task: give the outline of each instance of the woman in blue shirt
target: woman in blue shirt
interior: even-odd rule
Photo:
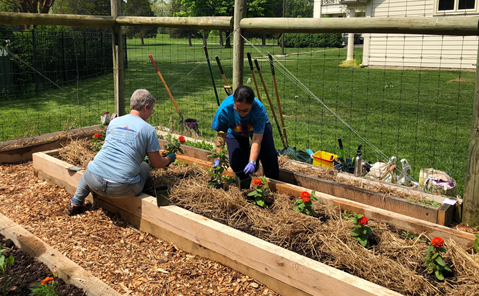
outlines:
[[[257,162],[261,161],[265,177],[279,180],[279,168],[276,150],[274,143],[272,132],[272,128],[263,104],[256,98],[254,92],[250,87],[244,86],[240,86],[235,90],[234,94],[227,97],[222,103],[217,111],[212,124],[212,128],[218,132],[217,147],[217,153],[220,150],[219,145],[221,140],[226,140],[229,157],[230,166],[234,172],[244,171],[246,174],[250,174],[258,170]],[[219,166],[219,159],[216,159],[213,167]],[[250,147],[249,141],[251,137],[252,143]]]

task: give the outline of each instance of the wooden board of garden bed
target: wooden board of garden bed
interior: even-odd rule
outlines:
[[[106,295],[117,296],[121,295],[106,284],[95,277],[78,265],[22,227],[0,213],[0,233],[5,237],[13,241],[18,248],[46,265],[50,270],[54,266],[58,273],[58,277],[66,282],[84,290],[89,295],[108,296]]]
[[[387,295],[396,294],[389,290],[274,245],[175,206],[156,207],[156,198],[143,194],[137,197],[115,200],[102,197],[95,200],[100,206],[114,212],[119,212],[122,216],[140,229],[166,240],[172,241],[185,250],[220,262],[257,279],[276,291],[284,295],[330,294],[339,295],[354,293],[361,293],[361,295]],[[324,194],[318,194],[318,198],[325,203],[337,205],[342,209],[349,209],[366,214],[370,218],[385,221],[392,225],[405,230],[425,232],[431,235],[454,239],[458,244],[469,247],[474,243],[474,235],[358,203]],[[81,176],[81,172],[69,174],[66,169],[70,165],[45,153],[36,153],[34,157],[34,168],[38,175],[73,190]],[[304,188],[275,181],[271,181],[272,190],[277,190],[297,196]],[[208,166],[210,162],[179,155],[180,161]]]
[[[409,202],[403,198],[392,196],[387,196],[383,194],[353,186],[344,184],[337,182],[280,169],[280,181],[307,188],[315,191],[361,203],[426,221],[447,226],[451,224],[454,216],[455,207],[448,204],[443,204],[438,207],[428,206]],[[214,161],[207,156],[211,154],[210,151],[183,145],[184,156],[188,156],[197,159],[209,162]],[[349,174],[340,173],[340,178],[358,181],[365,183],[379,183],[383,186],[389,186],[396,189],[400,188],[399,186],[371,180],[355,177]],[[424,198],[442,203],[444,199],[444,197],[434,195],[420,192],[410,189],[411,194],[417,194]],[[315,166],[297,162],[301,166],[308,166],[310,170],[319,170],[323,169]],[[160,144],[163,148],[168,141],[159,139]],[[407,187],[402,186],[400,190],[407,191]],[[260,168],[258,175],[262,175],[262,169]],[[183,155],[179,155],[179,161]]]
[[[89,138],[95,133],[96,133],[107,128],[106,127],[99,125],[83,128],[44,134],[36,136],[0,142],[0,164],[9,164],[32,160],[32,154],[37,152],[57,149],[61,147],[71,139]]]

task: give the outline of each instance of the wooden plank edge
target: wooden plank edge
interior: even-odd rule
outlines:
[[[416,234],[425,233],[429,236],[438,236],[444,238],[451,238],[458,244],[464,248],[471,248],[475,240],[475,235],[470,233],[465,232],[415,218],[405,215],[396,213],[345,199],[321,193],[316,193],[316,197],[325,204],[338,207],[341,211],[348,210],[363,214],[372,220],[384,222],[399,229],[410,231]],[[312,190],[295,185],[274,180],[270,180],[268,184],[272,190],[295,196],[300,196],[301,191],[306,191],[311,192]]]
[[[0,143],[0,147],[12,144],[16,142],[26,141],[45,140],[45,142],[42,142],[20,147],[3,150],[0,150],[0,164],[9,164],[32,160],[32,154],[38,152],[60,148],[63,144],[67,142],[69,137],[74,139],[90,137],[93,135],[93,131],[101,128],[101,125],[97,125],[84,128],[71,130],[67,132],[63,131],[45,134],[38,136],[5,141]],[[59,135],[64,135],[64,137],[53,140],[48,140],[48,139]]]
[[[45,264],[50,270],[54,265],[58,272],[58,277],[62,278],[65,282],[76,286],[84,290],[87,295],[103,296],[107,295],[118,296],[122,294],[114,290],[108,285],[92,275],[81,267],[25,229],[2,214],[0,214],[0,233],[7,238],[12,240],[18,248]]]
[[[282,248],[204,217],[175,206],[157,207],[155,198],[145,194],[139,196],[115,200],[103,197],[95,199],[96,203],[111,211],[120,213],[128,221],[143,231],[149,232],[160,238],[174,243],[188,251],[222,263],[257,279],[276,291],[283,291],[285,295],[296,295],[296,292],[302,291],[300,295],[349,295],[353,293],[358,293],[362,295],[401,295],[395,292],[355,276],[349,274]],[[55,175],[53,167],[57,166],[60,171],[70,165],[56,159],[53,164],[38,167],[38,171],[44,168],[50,170],[49,175]],[[45,155],[34,159],[47,160],[54,157]],[[59,174],[59,178],[73,178],[66,174]],[[73,181],[58,180],[69,184]],[[248,256],[243,255],[247,250]]]
[[[187,251],[220,262],[252,277],[267,285],[271,289],[283,295],[297,295],[300,290],[302,295],[349,295],[353,294],[368,295],[401,295],[388,289],[306,257],[280,247],[220,223],[176,206],[157,207],[155,198],[144,193],[138,196],[122,199],[114,199],[103,197],[99,197],[95,199],[97,203],[108,210],[122,214],[125,219],[142,230],[150,233],[164,240],[170,241]]]

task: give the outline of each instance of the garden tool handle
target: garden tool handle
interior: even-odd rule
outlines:
[[[247,56],[250,67],[250,70],[253,71],[254,71],[252,60],[251,55],[248,51]]]
[[[272,55],[270,54],[268,54],[270,65],[273,77],[275,74],[274,66],[273,62]]]
[[[215,56],[215,59],[217,63],[221,74],[224,75],[224,72],[220,61],[218,56]]]
[[[153,64],[159,76],[165,87],[170,98],[174,105],[182,120],[183,122],[183,117],[180,110],[179,110],[178,106],[171,93],[167,85],[158,68],[151,54],[149,54],[149,57]]]

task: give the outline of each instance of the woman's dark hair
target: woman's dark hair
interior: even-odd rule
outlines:
[[[235,91],[233,97],[234,101],[237,102],[244,102],[248,104],[253,104],[255,96],[254,92],[250,87],[246,86],[242,85],[244,86],[239,86]]]

